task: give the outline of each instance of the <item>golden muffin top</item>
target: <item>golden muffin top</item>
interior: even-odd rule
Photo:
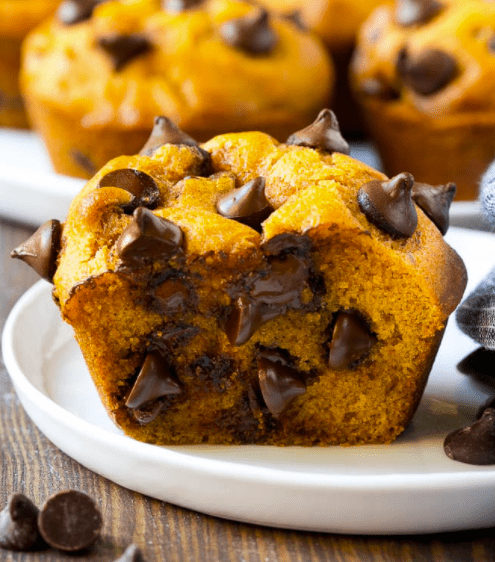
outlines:
[[[385,5],[376,9],[362,28],[352,69],[354,87],[365,103],[387,103],[387,111],[402,117],[417,114],[436,119],[471,119],[473,115],[494,112],[495,105],[495,3],[485,0],[398,0],[393,4]]]
[[[141,0],[94,2],[91,10],[68,10],[64,1],[56,16],[30,35],[25,45],[22,88],[54,108],[79,119],[83,127],[100,127],[111,123],[116,128],[151,127],[154,115],[165,114],[186,130],[196,131],[215,123],[219,130],[250,130],[264,121],[272,122],[284,116],[321,108],[329,95],[333,73],[331,63],[319,40],[287,20],[271,17],[265,10],[250,3],[236,0],[177,1]]]

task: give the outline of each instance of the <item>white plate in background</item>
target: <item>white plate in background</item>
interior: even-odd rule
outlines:
[[[32,132],[16,129],[0,128],[0,217],[15,220],[36,227],[53,217],[64,221],[71,201],[84,185],[85,181],[54,173],[43,145],[39,137]],[[490,230],[480,213],[478,202],[455,202],[451,208],[451,225],[457,226]],[[369,142],[351,143],[351,156],[379,170],[381,165],[378,155]]]
[[[478,407],[495,389],[459,373],[456,364],[475,348],[476,344],[459,331],[453,318],[449,324],[422,401],[411,425],[397,441],[390,445],[316,448],[247,446],[200,446],[160,447],[138,442],[124,436],[111,422],[100,403],[70,328],[62,322],[50,295],[52,286],[41,280],[19,300],[8,318],[2,340],[4,360],[18,395],[27,413],[44,434],[63,451],[90,469],[125,487],[165,501],[206,513],[235,520],[286,528],[352,534],[398,534],[448,531],[495,526],[495,466],[482,467],[463,464],[448,459],[443,451],[443,440],[451,430],[471,423]],[[482,232],[451,228],[446,238],[465,260],[469,275],[469,292],[494,265],[485,256],[495,256],[495,236]]]

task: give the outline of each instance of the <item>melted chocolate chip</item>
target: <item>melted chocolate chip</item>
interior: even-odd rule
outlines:
[[[262,244],[261,248],[264,254],[269,257],[274,256],[279,257],[283,257],[290,253],[302,257],[308,257],[313,245],[311,238],[309,236],[288,232],[277,235]]]
[[[307,127],[294,133],[287,139],[286,144],[291,145],[303,146],[322,150],[330,153],[337,152],[345,154],[350,154],[350,147],[341,134],[336,116],[330,109],[323,109],[313,123]]]
[[[395,238],[409,238],[417,228],[417,213],[411,196],[414,180],[410,173],[402,173],[387,181],[372,180],[361,187],[357,196],[359,207],[369,221],[380,229]]]
[[[451,82],[458,75],[458,67],[454,58],[446,52],[436,49],[427,49],[413,58],[408,55],[404,48],[399,55],[398,64],[398,71],[404,83],[415,92],[420,95],[427,96],[432,95],[438,92]]]
[[[159,398],[180,394],[182,390],[181,386],[164,357],[158,351],[151,351],[147,355],[137,378],[125,403],[126,406],[131,409],[139,409],[151,402]]]
[[[113,562],[145,562],[141,552],[139,548],[136,544],[130,544],[126,549],[122,555],[117,559]]]
[[[333,330],[328,360],[329,367],[336,370],[340,370],[354,367],[365,358],[368,356],[373,346],[377,341],[376,335],[372,334],[367,324],[362,317],[358,313],[350,311],[341,311],[338,314]]]
[[[158,217],[144,207],[139,207],[134,211],[132,222],[122,233],[117,241],[117,251],[120,258],[125,265],[140,265],[148,261],[169,259],[180,252],[183,236],[181,229],[171,221]]]
[[[237,346],[246,343],[259,327],[268,321],[287,312],[288,308],[301,308],[300,296],[302,291],[307,284],[309,273],[307,261],[293,255],[289,255],[284,259],[275,259],[270,262],[268,271],[261,273],[254,273],[248,281],[250,287],[248,294],[244,294],[237,297],[234,307],[225,324],[225,332],[231,344]]]
[[[133,34],[129,35],[116,35],[101,37],[98,41],[98,45],[111,57],[115,71],[119,72],[129,63],[135,58],[150,51],[152,46],[148,39],[138,34]]]
[[[19,259],[23,261],[31,267],[45,280],[52,282],[57,266],[57,259],[60,248],[61,232],[61,224],[58,220],[54,219],[46,222],[25,242],[16,248],[11,253],[11,257]]]
[[[219,32],[224,42],[233,47],[237,48],[250,55],[265,55],[271,53],[278,43],[278,37],[276,33],[270,25],[269,14],[266,10],[260,8],[245,16],[227,21],[221,25]]]
[[[0,513],[0,548],[17,551],[27,551],[33,549],[40,540],[40,536],[38,530],[37,520],[39,511],[31,500],[22,494],[18,493],[13,495],[9,498],[6,506]]]
[[[151,176],[141,171],[128,168],[111,171],[101,178],[98,184],[97,188],[108,187],[117,187],[126,190],[133,196],[133,200],[130,205],[126,206],[125,211],[131,213],[138,207],[142,206],[152,210],[158,205],[160,198],[160,192],[158,186]]]
[[[422,183],[415,182],[411,192],[413,201],[417,204],[437,227],[444,236],[449,228],[449,211],[456,192],[456,185],[452,182],[447,184],[434,186]]]
[[[416,25],[421,25],[427,23],[443,10],[443,5],[439,2],[435,0],[399,0],[397,3],[395,13],[395,20],[397,24],[406,27]]]
[[[495,464],[495,409],[488,408],[484,410],[482,417],[471,425],[452,432],[446,438],[444,442],[444,450],[447,456],[452,459],[461,462],[474,465],[491,465]]]
[[[91,18],[93,12],[96,6],[106,0],[66,0],[61,3],[57,11],[57,17],[60,22],[65,25],[73,25]]]
[[[235,220],[252,228],[260,232],[262,229],[261,224],[272,213],[274,209],[268,202],[265,195],[265,180],[261,177],[257,177],[244,185],[229,192],[222,196],[217,202],[216,207],[219,214],[230,219]]]
[[[162,8],[166,11],[173,13],[180,13],[198,7],[203,4],[205,0],[162,0]]]
[[[74,552],[86,548],[95,542],[99,535],[102,525],[102,517],[93,499],[83,492],[72,490],[67,490],[56,494],[50,497],[41,508],[38,518],[38,526],[43,539],[52,547],[69,552]]]
[[[300,31],[309,31],[308,27],[305,23],[302,16],[301,11],[296,9],[288,13],[283,14],[282,17],[297,27]]]
[[[301,373],[286,362],[285,355],[276,350],[267,350],[260,353],[257,360],[258,368],[258,375],[260,388],[263,399],[268,409],[274,417],[279,417],[296,397],[306,393],[306,385],[303,377]]]

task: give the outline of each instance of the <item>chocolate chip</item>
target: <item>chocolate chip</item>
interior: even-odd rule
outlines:
[[[454,58],[446,52],[436,49],[426,49],[418,55],[413,58],[408,55],[404,48],[399,55],[398,64],[398,71],[405,85],[418,94],[425,96],[433,95],[441,90],[457,76],[458,72],[457,64]]]
[[[98,170],[98,169],[88,156],[83,153],[77,149],[70,149],[69,154],[70,158],[85,172],[92,177]]]
[[[65,25],[74,25],[90,18],[96,6],[106,0],[66,0],[61,3],[57,11],[57,17],[60,22]]]
[[[456,185],[452,182],[447,184],[434,186],[427,184],[415,182],[413,186],[411,194],[413,200],[424,212],[437,227],[444,236],[449,228],[449,211],[456,192]]]
[[[94,501],[85,493],[75,490],[66,490],[58,493],[50,497],[41,508],[38,518],[38,526],[43,539],[52,547],[69,552],[74,552],[88,547],[95,542],[99,535],[102,525],[102,517]]]
[[[138,409],[155,400],[167,396],[180,394],[182,390],[180,383],[172,372],[169,365],[162,355],[156,351],[151,351],[147,355],[141,369],[129,395],[126,400],[125,405],[131,409]]]
[[[345,154],[350,154],[350,147],[341,134],[336,116],[330,109],[323,109],[313,123],[307,127],[294,133],[287,139],[286,144],[291,145],[303,146],[322,150],[330,153],[337,152]]]
[[[480,408],[478,410],[476,414],[476,418],[477,420],[481,418],[483,416],[484,412],[487,408],[494,409],[495,407],[495,395],[484,402]]]
[[[261,223],[272,213],[274,209],[268,202],[265,195],[265,181],[263,177],[258,177],[243,185],[225,194],[217,201],[216,207],[219,214],[230,219],[235,220],[252,228],[260,232],[262,231]]]
[[[116,72],[120,71],[135,58],[146,53],[151,50],[152,46],[148,39],[138,34],[132,34],[130,35],[112,35],[99,38],[98,44],[111,58]]]
[[[471,425],[451,432],[446,438],[444,442],[444,450],[447,456],[452,459],[461,462],[474,465],[491,465],[495,464],[495,410],[491,408],[484,409],[482,417]]]
[[[265,10],[260,8],[245,16],[227,21],[220,28],[219,32],[224,42],[231,46],[239,49],[250,55],[265,55],[271,53],[278,43],[278,37],[276,33],[270,25],[269,13]]]
[[[246,343],[255,332],[266,322],[287,312],[288,308],[301,308],[300,296],[309,278],[308,262],[294,255],[289,255],[284,259],[275,259],[270,262],[268,270],[261,273],[255,273],[246,281],[250,287],[247,294],[242,294],[236,298],[234,307],[225,324],[225,332],[231,344],[237,346]]]
[[[58,220],[54,219],[46,222],[25,242],[16,248],[11,253],[11,257],[19,259],[23,261],[31,267],[45,280],[52,282],[57,266],[57,259],[60,248],[61,232],[61,224]]]
[[[490,379],[495,383],[495,350],[487,349],[483,347],[479,347],[460,361],[457,366],[457,368],[461,373],[481,379]]]
[[[397,24],[406,27],[414,25],[419,25],[427,23],[443,10],[443,5],[439,2],[435,0],[398,0],[395,11],[395,20]]]
[[[387,181],[373,180],[363,185],[358,192],[357,196],[359,207],[369,221],[383,231],[389,234],[394,238],[409,238],[417,228],[417,213],[411,196],[411,192],[414,184],[414,177],[408,173],[402,173]]]
[[[138,265],[155,260],[167,260],[180,252],[183,236],[181,229],[171,221],[154,215],[151,211],[143,207],[139,207],[134,211],[132,222],[122,233],[117,241],[117,251],[120,258],[125,265]]]
[[[155,117],[153,128],[150,136],[146,143],[139,153],[140,155],[151,156],[160,148],[165,144],[182,145],[189,146],[196,149],[200,158],[200,165],[198,170],[198,174],[203,175],[208,175],[211,167],[211,157],[210,153],[199,147],[199,143],[179,128],[169,119],[163,116]]]
[[[333,327],[328,360],[329,367],[336,370],[340,370],[354,367],[365,358],[368,356],[373,346],[377,341],[376,336],[371,333],[368,325],[359,313],[351,311],[342,311],[338,313],[337,318]]]
[[[128,191],[133,197],[131,204],[125,207],[126,212],[132,212],[138,207],[142,206],[152,210],[158,205],[160,198],[160,192],[158,186],[151,176],[141,171],[128,168],[111,171],[101,178],[98,184],[97,188],[108,187],[117,187]]]
[[[264,401],[268,409],[274,417],[279,417],[296,397],[306,393],[306,385],[302,375],[299,371],[288,365],[284,355],[276,350],[268,350],[261,352],[257,359],[259,384]]]
[[[136,544],[130,544],[126,549],[122,555],[117,559],[113,562],[145,562],[141,552],[139,548]]]
[[[198,7],[203,4],[205,0],[162,0],[162,8],[169,12],[176,13],[180,13],[185,11],[191,9]]]
[[[39,511],[32,501],[24,495],[19,492],[9,497],[6,507],[0,513],[0,547],[6,549],[18,551],[26,551],[31,550],[41,541],[38,529],[37,520]]]
[[[293,254],[302,257],[307,257],[312,249],[313,243],[310,237],[306,235],[302,235],[297,233],[285,232],[286,233],[279,234],[268,240],[261,245],[261,249],[266,256],[270,257],[274,256],[279,257],[283,257],[289,254]]]

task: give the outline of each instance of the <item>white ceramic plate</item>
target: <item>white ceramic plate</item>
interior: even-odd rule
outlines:
[[[42,142],[37,135],[29,131],[14,129],[0,128],[0,216],[22,222],[35,227],[52,218],[64,220],[71,201],[84,185],[84,180],[64,176],[54,173]],[[455,202],[451,209],[451,225],[470,228],[489,229],[480,212],[478,202]],[[351,143],[352,156],[379,170],[381,163],[377,154],[370,143]]]
[[[125,487],[172,503],[217,516],[266,525],[318,531],[367,534],[421,533],[495,526],[495,467],[470,466],[447,459],[443,451],[443,439],[451,430],[472,422],[477,408],[494,391],[457,372],[456,364],[477,346],[458,330],[453,318],[449,325],[422,402],[412,424],[393,445],[375,446],[314,448],[246,446],[227,447],[215,446],[160,447],[137,442],[124,436],[111,422],[102,408],[69,327],[62,322],[50,296],[50,285],[42,281],[32,287],[17,303],[6,322],[2,343],[5,363],[24,408],[41,431],[63,451],[90,469]],[[492,268],[486,257],[495,255],[495,235],[460,229],[450,229],[448,239],[464,258],[470,275],[469,290]]]

